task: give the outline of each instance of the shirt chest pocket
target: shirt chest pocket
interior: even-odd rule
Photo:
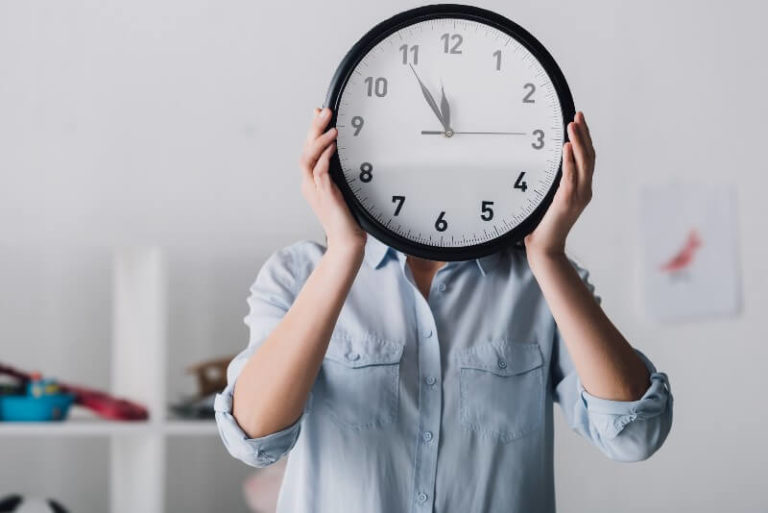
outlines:
[[[360,430],[380,427],[397,420],[399,405],[399,390],[400,362],[403,352],[403,345],[371,336],[356,337],[344,334],[332,336],[315,385],[316,405],[313,409],[313,413],[327,416],[342,427]]]
[[[502,340],[479,344],[456,354],[459,376],[459,410],[460,423],[466,428],[479,434],[492,437],[503,442],[509,442],[541,427],[543,420],[543,411],[545,396],[542,354],[537,343],[518,343]]]

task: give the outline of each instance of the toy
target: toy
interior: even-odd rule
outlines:
[[[68,513],[68,510],[58,502],[52,499],[46,499],[22,497],[21,495],[15,494],[0,499],[0,513],[8,512],[23,513]]]
[[[62,392],[56,381],[51,379],[43,379],[40,373],[35,372],[31,374],[26,387],[26,394],[7,395],[0,398],[0,420],[11,421],[56,421],[65,419],[69,409],[75,398],[74,394]]]
[[[73,403],[82,406],[91,410],[101,417],[112,420],[147,420],[148,412],[144,406],[120,398],[116,398],[106,393],[91,389],[74,385],[57,382],[56,385],[61,393],[72,395]],[[11,376],[26,386],[38,374],[30,374],[0,363],[0,374]],[[32,389],[33,393],[45,391],[49,385],[43,383],[34,385]],[[0,396],[0,405],[4,403],[14,396]]]
[[[192,419],[210,419],[214,418],[213,402],[216,394],[226,387],[226,369],[233,356],[208,360],[189,366],[187,372],[195,375],[197,379],[198,391],[197,395],[182,399],[175,404],[171,404],[171,408],[178,417]]]
[[[233,356],[223,358],[208,360],[192,365],[187,368],[187,372],[196,375],[198,383],[198,397],[201,398],[208,395],[219,392],[226,386],[226,369]]]

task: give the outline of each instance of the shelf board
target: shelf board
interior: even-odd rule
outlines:
[[[217,426],[213,420],[169,420],[161,422],[143,421],[120,422],[97,419],[74,419],[65,421],[49,422],[0,422],[0,437],[25,436],[120,436],[159,434],[169,436],[205,436],[218,434]]]

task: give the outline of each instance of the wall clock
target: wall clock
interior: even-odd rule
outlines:
[[[337,150],[332,157],[330,172],[356,219],[368,233],[406,254],[437,260],[464,260],[484,256],[521,241],[537,225],[553,198],[561,175],[562,147],[567,138],[566,125],[574,116],[574,103],[565,79],[550,53],[530,33],[504,16],[476,7],[440,3],[405,11],[375,26],[348,51],[332,78],[325,104],[333,110],[331,125],[338,127]]]

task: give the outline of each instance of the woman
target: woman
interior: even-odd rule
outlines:
[[[623,461],[641,461],[659,449],[672,425],[672,400],[667,380],[640,351],[634,350],[604,313],[586,270],[565,256],[565,240],[570,229],[590,200],[595,153],[583,113],[567,125],[570,141],[563,146],[563,175],[554,199],[538,227],[524,239],[525,249],[511,247],[489,256],[462,262],[437,262],[405,255],[367,234],[357,224],[327,172],[337,130],[325,130],[331,117],[328,109],[316,109],[301,160],[302,192],[325,229],[327,246],[303,240],[274,252],[258,273],[249,298],[250,344],[228,366],[228,387],[215,398],[216,418],[222,438],[231,455],[257,468],[270,465],[291,451],[278,500],[278,512],[522,512],[554,512],[552,403],[558,401],[570,426],[611,458]]]

